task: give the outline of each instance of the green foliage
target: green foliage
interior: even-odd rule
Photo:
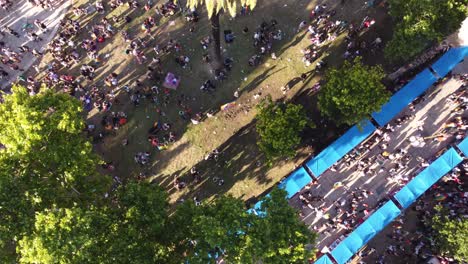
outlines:
[[[114,206],[109,205],[97,207],[91,206],[87,208],[74,207],[68,208],[57,208],[47,209],[36,214],[33,230],[30,234],[23,236],[18,245],[17,250],[20,255],[20,263],[151,263],[168,263],[168,241],[172,235],[166,232],[166,226],[168,218],[167,211],[167,195],[162,188],[146,183],[137,183],[131,182],[124,187],[120,187],[114,200]]]
[[[117,221],[114,225],[113,230],[109,232],[109,240],[108,255],[114,259],[118,263],[165,263],[168,252],[166,245],[168,240],[171,239],[171,234],[166,232],[168,203],[167,199],[167,195],[161,187],[145,182],[140,183],[132,182],[119,188],[117,198],[118,207],[115,211]]]
[[[230,196],[224,196],[219,198],[212,203],[199,206],[194,206],[192,202],[187,202],[177,208],[175,215],[171,217],[173,228],[172,234],[176,237],[174,246],[177,257],[179,263],[184,261],[179,257],[185,254],[187,260],[191,263],[214,263],[214,258],[209,258],[209,254],[213,255],[217,253],[230,263],[255,263],[259,261],[263,263],[302,263],[314,254],[313,250],[307,250],[305,246],[314,243],[315,236],[298,217],[295,209],[289,206],[285,191],[276,188],[264,201],[261,209],[266,212],[266,216],[257,216],[246,212],[246,208],[241,200]]]
[[[36,214],[34,231],[29,235],[25,236],[19,241],[18,248],[20,255],[19,263],[26,263],[99,263],[104,260],[99,258],[105,250],[103,246],[106,240],[103,236],[105,228],[111,224],[111,219],[109,219],[102,208],[97,210],[93,207],[89,209],[81,209],[76,207],[71,209],[53,208]]]
[[[0,151],[0,163],[7,159],[15,164],[13,174],[20,179],[27,189],[34,190],[34,195],[39,196],[42,203],[51,204],[70,204],[76,198],[85,199],[92,198],[98,191],[103,189],[104,177],[97,174],[96,167],[99,163],[99,159],[92,151],[92,145],[82,134],[84,123],[81,113],[82,108],[79,101],[65,94],[56,93],[48,89],[34,96],[30,96],[25,88],[20,86],[14,86],[11,95],[5,96],[5,101],[0,106],[0,142],[6,147]]]
[[[4,103],[0,104],[0,143],[4,145],[0,152],[0,255],[4,258],[15,258],[14,250],[18,241],[23,236],[32,232],[36,213],[55,206],[62,208],[76,205],[85,206],[100,199],[106,186],[106,177],[98,174],[96,170],[99,160],[92,150],[92,145],[81,135],[84,124],[81,114],[81,106],[78,101],[65,94],[58,94],[48,90],[31,97],[25,88],[20,86],[14,86],[12,94],[4,96]]]
[[[213,203],[203,204],[197,207],[193,205],[193,202],[187,202],[178,208],[173,220],[174,229],[178,239],[174,242],[181,242],[178,246],[178,253],[184,252],[187,256],[187,260],[191,263],[209,263],[215,260],[208,255],[214,255],[215,250],[219,254],[224,254],[224,259],[230,263],[237,263],[243,249],[245,234],[238,231],[246,230],[249,215],[247,213],[243,201],[231,196],[222,196],[214,201]]]
[[[326,81],[321,90],[318,97],[318,104],[322,113],[332,119],[339,125],[345,124],[349,125],[353,125],[360,122],[365,118],[370,117],[371,113],[375,111],[379,111],[381,107],[389,98],[390,94],[385,88],[381,81],[385,76],[384,72],[380,66],[369,66],[363,65],[360,56],[352,62],[346,61],[341,68],[333,68],[328,71],[326,75]]]
[[[432,220],[432,228],[435,230],[437,247],[443,255],[453,256],[457,260],[462,263],[468,261],[468,243],[467,239],[468,235],[468,219],[462,217],[455,219],[450,219],[445,212],[441,214],[443,215],[436,214]]]
[[[454,32],[460,27],[462,21],[466,18],[468,0],[448,0],[444,1],[436,0],[390,0],[390,13],[397,22],[392,40],[388,44],[385,49],[386,58],[393,61],[402,60],[407,60],[414,57],[424,50],[430,43],[442,41],[445,37]]]
[[[244,263],[255,263],[255,260],[262,260],[263,263],[303,263],[308,259],[313,257],[314,251],[310,249],[306,249],[307,245],[313,244],[316,238],[316,234],[311,232],[303,222],[298,218],[297,211],[289,205],[286,196],[286,191],[276,188],[270,194],[270,196],[264,198],[260,210],[266,214],[261,217],[257,217],[252,220],[248,233],[247,252],[244,256]]]
[[[271,98],[267,98],[258,105],[259,112],[257,118],[256,130],[260,137],[257,143],[261,150],[266,156],[270,160],[277,157],[290,157],[295,155],[295,148],[299,145],[301,140],[300,135],[301,131],[309,124],[311,124],[308,120],[302,106],[289,103],[287,104],[277,104],[271,101]]]

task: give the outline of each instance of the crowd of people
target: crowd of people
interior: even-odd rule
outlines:
[[[169,120],[165,110],[169,106],[177,108],[178,115],[183,121],[198,125],[204,118],[212,116],[210,110],[206,114],[192,109],[195,97],[182,94],[174,96],[173,89],[177,88],[180,78],[169,71],[166,62],[168,57],[173,57],[176,63],[183,69],[190,70],[192,62],[187,52],[190,48],[184,47],[175,37],[164,40],[156,40],[152,33],[157,26],[158,21],[162,18],[182,13],[190,27],[189,32],[193,32],[199,17],[196,8],[184,9],[174,1],[170,0],[161,5],[154,5],[150,0],[143,5],[140,1],[130,0],[114,0],[110,1],[96,1],[91,5],[71,8],[71,16],[67,16],[60,22],[57,34],[42,50],[32,48],[26,44],[19,47],[11,47],[0,41],[0,56],[5,67],[22,72],[20,64],[24,54],[30,54],[40,59],[47,54],[51,56],[53,60],[33,66],[36,72],[28,76],[20,76],[19,81],[24,83],[32,96],[45,86],[60,90],[77,98],[82,102],[85,111],[90,112],[97,111],[100,115],[100,124],[88,124],[86,130],[94,139],[94,143],[99,143],[108,135],[126,125],[128,109],[121,111],[120,105],[130,102],[134,107],[139,107],[144,102],[154,105],[159,116],[158,120],[154,121],[147,134],[147,140],[152,149],[163,151],[178,139],[172,124],[175,120]],[[104,46],[117,37],[123,38],[125,47],[124,51],[127,56],[134,58],[137,64],[146,69],[145,73],[125,84],[121,80],[126,77],[116,70],[102,76],[102,70],[107,63],[108,55],[101,52]],[[272,20],[268,23],[264,21],[253,33],[252,43],[255,47],[258,59],[272,53],[273,42],[281,40],[283,36],[276,20]],[[131,12],[109,17],[104,16],[85,25],[81,21],[91,14],[105,15],[126,4],[131,10],[144,9],[140,32],[127,31],[120,29],[135,19]],[[226,56],[221,69],[215,71],[212,78],[204,80],[200,88],[202,92],[213,93],[220,82],[228,78],[234,62],[233,58]],[[25,34],[31,41],[42,42],[42,35],[49,30],[44,22],[37,20],[32,24],[23,26]],[[209,35],[200,41],[201,48],[205,53],[202,58],[204,63],[211,63],[213,59],[206,51],[213,45],[213,39]],[[141,150],[134,155],[134,162],[142,166],[150,164],[151,152]],[[6,27],[0,33],[12,38],[22,37],[23,33]],[[224,42],[230,46],[236,39],[235,33],[227,29],[224,33]],[[37,4],[47,7],[55,5],[57,1],[32,1]],[[9,73],[0,67],[0,78],[7,78]],[[194,183],[200,182],[199,174],[192,173]],[[212,152],[209,159],[217,159],[218,153]],[[224,180],[216,178],[215,183],[219,185],[224,184]],[[124,139],[121,146],[129,145],[129,139]],[[72,68],[78,69],[78,74],[67,70]],[[250,30],[246,27],[242,32],[247,35]],[[259,60],[249,64],[253,66],[259,64]],[[10,4],[6,0],[1,3]]]
[[[468,122],[467,115],[468,103],[467,76],[452,76],[448,77],[462,80],[463,85],[445,99],[451,110],[441,128],[432,135],[425,135],[424,122],[420,121],[415,122],[416,126],[414,134],[409,136],[407,140],[401,141],[396,147],[393,140],[397,130],[406,125],[415,118],[418,105],[426,99],[425,95],[420,96],[409,105],[406,112],[385,126],[378,129],[371,136],[329,169],[332,173],[341,173],[348,171],[360,179],[365,179],[377,175],[386,177],[389,190],[385,193],[390,195],[405,185],[416,175],[431,163],[436,157],[427,160],[419,156],[408,153],[409,148],[421,148],[429,144],[440,146],[445,146],[460,142],[467,134]],[[323,236],[335,239],[332,243],[325,244],[330,248],[334,247],[361,223],[377,208],[385,202],[385,198],[379,200],[375,194],[364,186],[355,187],[351,189],[341,182],[335,182],[333,189],[342,189],[342,195],[334,201],[324,200],[324,193],[320,191],[320,184],[318,180],[314,180],[299,192],[296,199],[300,209],[299,214],[317,232]],[[461,167],[445,177],[445,180],[460,184],[460,176],[467,174]],[[398,250],[391,246],[389,251]],[[436,156],[444,152],[439,151]],[[463,166],[468,167],[466,161]],[[374,155],[368,155],[371,151]]]
[[[385,246],[382,247],[376,243],[371,242],[368,249],[363,253],[357,254],[362,257],[361,263],[374,263],[370,261],[380,264],[397,262],[400,263],[419,263],[423,261],[427,262],[433,258],[437,258],[440,263],[454,263],[453,257],[440,254],[437,244],[435,244],[434,234],[435,230],[432,228],[431,221],[435,215],[446,214],[452,219],[458,219],[464,217],[468,214],[468,209],[466,205],[468,202],[468,197],[466,191],[466,182],[468,179],[468,161],[466,160],[445,176],[425,194],[410,208],[411,212],[401,216],[391,225],[385,233]],[[416,222],[415,228],[408,227],[407,221]]]
[[[347,31],[345,39],[347,46],[345,53],[343,55],[345,59],[351,59],[362,54],[362,50],[369,50],[373,52],[382,47],[382,40],[378,36],[373,42],[369,43],[359,37],[360,33],[368,29],[375,24],[375,20],[369,17],[365,17],[359,26],[354,25],[342,20],[333,20],[337,10],[329,10],[326,4],[318,5],[311,11],[309,22],[302,20],[298,27],[298,32],[301,32],[305,30],[311,43],[311,45],[301,50],[302,56],[302,60],[307,68],[317,60],[316,68],[319,69],[325,66],[325,62],[319,59],[321,56],[321,46],[328,42],[333,42],[340,33]]]

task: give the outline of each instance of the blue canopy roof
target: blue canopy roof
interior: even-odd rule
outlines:
[[[261,210],[261,206],[263,202],[263,198],[262,200],[258,201],[254,206],[253,208],[247,210],[247,212],[252,214],[252,213],[257,215],[260,216],[264,216],[266,213]],[[266,197],[270,196],[269,195],[265,196]]]
[[[382,230],[401,213],[397,206],[391,201],[389,201],[386,203],[376,211],[364,222],[343,240],[336,248],[332,250],[331,254],[338,264],[344,264],[357,252],[365,245],[378,233]]]
[[[365,120],[361,123],[362,131],[359,130],[358,125],[354,126],[350,129],[343,135],[326,148],[315,157],[306,163],[307,168],[309,168],[315,177],[319,178],[318,177],[335,163],[363,141],[371,134],[376,130],[376,129],[369,120]]]
[[[314,264],[333,264],[332,260],[327,256],[329,255],[323,255],[323,256],[319,258],[319,259],[314,262]]]
[[[457,166],[463,159],[455,150],[454,148],[451,148],[420,173],[404,187],[398,192],[394,196],[397,201],[405,208],[409,207],[415,200],[427,190],[435,183],[446,174],[451,170]]]
[[[296,194],[298,192],[305,186],[312,181],[312,179],[307,172],[304,167],[301,167],[292,173],[284,180],[279,184],[279,188],[285,189],[287,193],[287,197],[290,198]]]
[[[457,145],[459,149],[463,152],[466,157],[468,157],[468,138],[467,136],[464,140]]]
[[[432,69],[441,77],[444,77],[458,64],[468,55],[468,46],[463,46],[465,47],[460,47],[452,48],[448,51],[436,62],[432,65]]]
[[[380,126],[384,126],[404,109],[410,103],[424,92],[436,82],[436,78],[427,68],[420,73],[411,81],[392,96],[388,102],[382,106],[381,111],[373,113],[372,116],[377,122]]]

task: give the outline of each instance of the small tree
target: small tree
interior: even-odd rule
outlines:
[[[278,157],[289,157],[294,156],[296,147],[298,146],[301,140],[300,133],[308,124],[312,124],[308,120],[302,106],[290,103],[284,104],[279,104],[272,102],[271,98],[269,97],[263,100],[258,106],[259,112],[257,115],[257,119],[256,130],[259,135],[259,139],[257,143],[259,147],[269,160]]]
[[[387,45],[385,49],[385,54],[388,59],[392,61],[405,60],[411,59],[423,51],[427,46],[433,42],[440,42],[447,36],[457,30],[467,15],[467,0],[444,0],[446,1],[432,0],[423,1],[417,0],[390,0],[390,13],[397,23],[395,27],[393,38]]]
[[[214,68],[217,70],[221,68],[223,64],[223,60],[221,54],[221,36],[219,16],[221,11],[227,10],[232,17],[236,16],[238,2],[242,5],[248,5],[252,9],[256,6],[257,0],[187,0],[187,7],[194,8],[204,4],[208,13],[208,17],[210,21],[213,39],[214,39],[213,53],[214,59]]]
[[[437,247],[443,255],[447,254],[452,257],[453,257],[461,263],[468,261],[468,219],[461,217],[457,219],[450,219],[445,212],[442,212],[442,215],[436,214],[432,221],[432,228],[435,230]],[[441,212],[440,207],[439,208],[438,212]]]
[[[381,82],[385,75],[381,66],[369,66],[363,65],[360,56],[351,63],[346,61],[341,68],[332,68],[327,72],[325,80],[326,81],[321,90],[318,97],[318,104],[322,113],[332,119],[339,125],[346,124],[353,125],[370,116],[372,112],[379,111],[382,105],[389,100],[390,94]]]

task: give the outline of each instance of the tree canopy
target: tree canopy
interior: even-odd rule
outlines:
[[[264,198],[260,209],[264,214],[253,219],[248,232],[247,245],[248,250],[244,256],[244,261],[241,263],[255,263],[255,261],[260,260],[264,263],[303,263],[314,256],[313,244],[316,238],[316,234],[310,231],[307,227],[298,217],[297,211],[289,205],[286,197],[287,193],[284,189],[274,188],[268,197]]]
[[[57,206],[61,208],[75,205],[86,206],[91,202],[96,202],[102,197],[107,185],[107,176],[97,174],[96,167],[100,162],[97,156],[93,153],[91,144],[82,133],[84,125],[79,101],[67,95],[46,90],[34,96],[29,95],[26,89],[20,86],[13,86],[12,94],[4,95],[4,101],[0,106],[0,142],[3,146],[0,151],[0,255],[14,257],[11,253],[19,239],[32,231],[35,219],[35,213]]]
[[[205,5],[210,22],[211,26],[212,34],[214,41],[213,49],[211,50],[213,57],[213,65],[215,70],[219,70],[223,67],[223,63],[221,53],[221,36],[219,14],[224,10],[228,11],[231,16],[235,17],[237,12],[237,8],[239,3],[243,6],[247,4],[251,10],[256,6],[257,0],[187,0],[186,6],[190,8],[195,8],[201,5]]]
[[[296,210],[289,206],[285,191],[277,188],[271,192],[269,196],[264,198],[261,210],[267,214],[257,215],[247,213],[245,206],[241,200],[230,196],[223,196],[210,203],[195,207],[192,202],[187,202],[178,208],[173,219],[173,225],[178,227],[174,234],[179,237],[175,241],[182,241],[177,246],[178,255],[186,255],[189,263],[214,263],[214,259],[210,256],[222,255],[225,260],[230,263],[255,263],[259,261],[263,263],[302,263],[314,255],[314,251],[306,247],[313,244],[316,237],[298,217]]]
[[[326,83],[323,86],[318,96],[318,104],[322,113],[332,119],[339,125],[345,124],[349,125],[353,125],[360,122],[365,118],[370,117],[371,113],[375,111],[379,111],[382,105],[390,99],[390,94],[381,82],[385,75],[383,69],[379,66],[371,66],[363,65],[360,57],[357,57],[353,62],[345,61],[344,65],[340,68],[333,68],[328,71],[325,78]]]
[[[216,254],[231,263],[249,263],[260,260],[266,263],[299,263],[312,252],[305,250],[306,244],[312,243],[314,236],[298,218],[295,210],[289,206],[284,190],[275,190],[265,201],[262,209],[268,213],[265,217],[247,213],[243,200],[229,196],[222,196],[210,202],[197,206],[190,200],[170,210],[167,194],[160,186],[146,182],[129,181],[112,190],[98,179],[101,175],[95,170],[100,161],[93,153],[90,144],[82,133],[83,121],[79,102],[68,96],[46,90],[36,95],[29,95],[24,87],[15,86],[11,95],[5,95],[5,104],[0,104],[0,124],[6,129],[0,132],[0,142],[5,146],[0,151],[0,262],[5,263],[149,263],[214,263]],[[291,112],[296,115],[303,109],[295,107]]]
[[[262,152],[266,155],[267,159],[272,159],[278,157],[289,157],[294,156],[296,147],[300,144],[301,139],[300,134],[307,125],[312,125],[311,121],[309,121],[302,106],[290,103],[285,104],[272,102],[271,98],[267,98],[258,105],[259,112],[257,116],[256,130],[259,135],[257,143]]]
[[[466,6],[468,3],[466,0],[448,0],[444,1],[434,0],[390,0],[390,15],[397,21],[392,40],[386,45],[385,52],[387,58],[392,61],[401,60],[406,60],[414,57],[424,50],[430,43],[442,41],[445,37],[454,32],[460,27],[462,21],[466,18],[467,12]]]
[[[445,255],[446,254],[454,258],[462,263],[468,261],[468,243],[467,239],[468,235],[468,220],[462,217],[454,219],[449,218],[446,212],[440,212],[443,214],[436,214],[432,220],[432,227],[435,232],[436,244],[441,253]]]

